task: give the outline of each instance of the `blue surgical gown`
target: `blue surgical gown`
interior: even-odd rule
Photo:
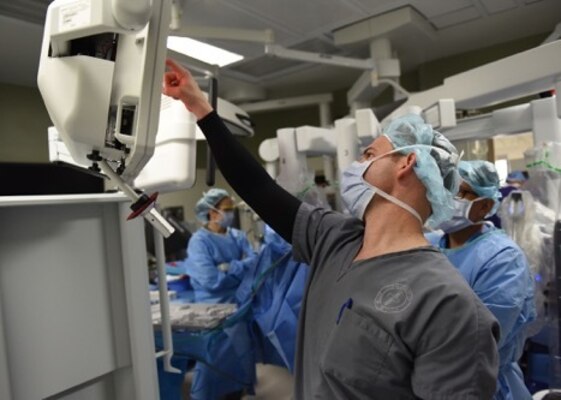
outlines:
[[[452,264],[458,269],[478,296],[499,321],[501,329],[501,337],[499,343],[500,366],[495,400],[515,400],[532,398],[524,383],[523,375],[517,363],[522,353],[528,327],[536,318],[534,298],[534,283],[526,258],[521,249],[501,230],[484,225],[482,231],[472,236],[463,246],[452,249],[447,248],[448,235],[430,234],[426,237],[447,256]]]
[[[298,320],[305,289],[305,285],[309,269],[307,265],[294,261],[292,257],[292,246],[266,225],[264,239],[264,245],[261,250],[255,268],[246,274],[237,293],[238,303],[243,304],[251,301],[252,317],[257,326],[256,334],[261,333],[264,340],[256,340],[256,346],[259,350],[261,361],[267,364],[283,365],[293,372],[296,346]]]
[[[195,292],[195,301],[201,303],[235,303],[235,293],[246,271],[256,261],[256,255],[245,235],[242,231],[232,228],[228,228],[225,234],[214,233],[202,227],[190,239],[187,250],[187,258],[184,264],[186,273],[190,276],[190,280]],[[222,264],[228,264],[227,271],[222,271],[217,267]]]

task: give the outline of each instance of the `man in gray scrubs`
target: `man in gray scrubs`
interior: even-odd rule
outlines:
[[[452,197],[457,191],[459,180],[456,168],[457,152],[450,142],[415,115],[398,118],[365,151],[362,159],[344,171],[341,187],[343,198],[351,216],[306,205],[279,187],[229,132],[187,71],[169,59],[164,79],[164,93],[182,101],[196,117],[223,174],[235,191],[282,237],[293,244],[295,257],[311,265],[309,279],[301,311],[295,367],[295,399],[491,399],[494,395],[498,366],[497,346],[498,324],[445,257],[429,245],[423,235],[423,223],[438,224],[452,213]]]

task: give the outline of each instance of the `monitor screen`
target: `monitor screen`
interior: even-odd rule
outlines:
[[[67,164],[37,163],[0,163],[0,168],[1,174],[4,178],[0,189],[0,195],[47,195],[70,194],[103,193],[104,189],[104,179],[81,168],[73,168]]]

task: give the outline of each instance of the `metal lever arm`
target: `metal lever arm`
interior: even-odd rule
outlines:
[[[141,215],[156,229],[166,238],[170,236],[176,230],[169,223],[157,210],[154,206],[157,194],[151,196],[141,195],[137,194],[134,189],[127,184],[113,169],[107,162],[106,160],[101,160],[99,164],[104,174],[111,178],[124,193],[128,197],[133,201],[133,207],[146,200],[145,204],[140,204],[141,208],[134,208],[130,218]]]
[[[171,359],[173,355],[173,345],[169,307],[169,300],[165,268],[165,257],[163,236],[157,229],[153,229],[154,244],[156,256],[158,278],[160,311],[161,315],[161,326],[163,339],[164,349],[156,354],[157,358],[163,356],[163,364],[165,372],[180,373],[182,372],[171,365]]]

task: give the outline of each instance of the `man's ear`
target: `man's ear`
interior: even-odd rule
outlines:
[[[416,153],[412,152],[400,158],[398,174],[400,176],[411,173],[415,173],[413,169],[416,165]]]
[[[416,166],[417,159],[416,161],[417,156],[415,152],[412,152],[407,155],[407,159],[408,165],[411,169],[412,168]]]

